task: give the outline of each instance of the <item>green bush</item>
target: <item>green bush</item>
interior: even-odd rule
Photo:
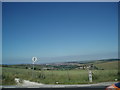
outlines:
[[[14,80],[14,76],[10,73],[2,73],[2,84],[5,85],[15,85],[16,84]]]

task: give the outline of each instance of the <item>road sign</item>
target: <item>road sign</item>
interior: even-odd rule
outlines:
[[[92,71],[89,71],[89,82],[92,82]]]
[[[34,62],[38,61],[37,60],[37,57],[33,57],[32,60]]]
[[[34,75],[34,71],[33,73],[34,69],[34,64],[37,60],[37,57],[32,57],[33,65],[32,76],[33,78]]]

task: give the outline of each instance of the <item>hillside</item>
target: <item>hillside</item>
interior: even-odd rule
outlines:
[[[110,62],[105,62],[94,64],[96,67],[104,69],[111,70],[118,69],[118,61],[108,61]],[[120,64],[120,61],[119,62]]]

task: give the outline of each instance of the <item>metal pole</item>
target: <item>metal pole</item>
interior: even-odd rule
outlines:
[[[34,64],[37,60],[37,57],[32,57],[33,65],[32,76],[33,78],[34,68]]]
[[[34,72],[34,61],[33,64],[32,76],[33,78]]]

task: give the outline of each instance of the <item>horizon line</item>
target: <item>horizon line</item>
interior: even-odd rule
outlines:
[[[64,63],[77,62],[84,62],[95,61],[108,60],[113,60],[111,59],[118,60],[119,62],[120,59],[118,58],[107,58],[105,59],[92,60],[85,60],[79,61],[75,60],[77,61],[72,61],[60,62],[55,62],[43,63],[38,63],[39,64],[47,64],[60,63]],[[27,64],[33,64],[31,63],[23,63],[11,64],[2,64],[4,63],[0,64],[1,65],[14,65]],[[37,64],[37,63],[36,63],[36,64]]]

